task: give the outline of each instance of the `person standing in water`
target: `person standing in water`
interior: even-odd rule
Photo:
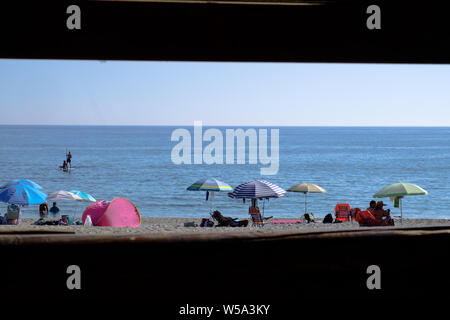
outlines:
[[[71,169],[71,160],[72,156],[70,150],[69,150],[68,154],[66,156],[66,160],[68,167],[69,165]]]
[[[57,217],[59,213],[60,209],[57,207],[56,202],[53,202],[53,206],[49,209],[49,212],[52,213],[53,217]]]

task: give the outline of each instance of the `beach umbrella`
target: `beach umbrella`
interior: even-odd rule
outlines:
[[[270,182],[263,180],[255,180],[253,181],[247,182],[240,185],[235,188],[234,191],[229,193],[229,197],[234,198],[266,199],[271,198],[277,198],[281,197],[285,195],[286,191],[280,187]]]
[[[91,195],[87,193],[77,190],[70,190],[69,192],[74,194],[80,197],[81,199],[77,201],[88,202],[96,202],[97,200]]]
[[[52,201],[68,200],[77,201],[83,201],[83,199],[79,196],[71,192],[63,190],[60,190],[55,192],[49,193],[47,200]]]
[[[327,191],[321,187],[317,185],[309,183],[303,183],[301,184],[297,184],[293,186],[292,186],[286,191],[291,192],[293,192],[304,193],[305,197],[305,215],[307,211],[307,194],[310,193],[326,193]]]
[[[40,204],[46,201],[48,195],[41,191],[42,187],[30,180],[22,179],[16,179],[9,182],[0,187],[0,201],[12,204],[27,206],[29,205]]]
[[[40,185],[33,181],[28,179],[13,179],[4,184],[5,185],[0,186],[0,189],[6,188],[14,185],[18,185],[18,184],[30,186],[36,189],[41,190],[43,189]]]
[[[188,191],[205,191],[206,193],[206,200],[208,200],[211,192],[210,203],[210,216],[212,213],[212,202],[214,195],[215,192],[224,191],[232,191],[233,189],[231,186],[225,183],[214,178],[208,178],[210,179],[205,179],[199,180],[194,183],[187,188]]]
[[[78,201],[83,201],[96,202],[96,199],[91,195],[87,193],[77,190],[70,190],[69,192],[74,194],[80,197],[82,199]]]
[[[248,182],[244,183],[236,187],[233,192],[228,193],[229,197],[233,198],[250,199],[263,199],[265,202],[265,199],[282,197],[285,195],[286,191],[277,185],[267,181],[263,180],[255,180]],[[264,215],[264,202],[263,204],[263,217]]]
[[[75,200],[82,201],[82,198],[79,196],[71,192],[63,190],[58,190],[60,191],[53,192],[48,194],[47,200],[51,201],[64,200]]]
[[[398,199],[401,215],[401,222],[402,220],[402,199],[404,196],[425,195],[429,193],[422,188],[414,184],[408,183],[404,183],[400,182],[384,187],[372,196],[375,198],[386,198],[384,197],[394,198],[394,201]]]

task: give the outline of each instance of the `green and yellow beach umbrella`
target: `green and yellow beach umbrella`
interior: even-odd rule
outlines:
[[[372,196],[375,198],[387,198],[385,197],[393,198],[394,202],[399,204],[401,215],[401,222],[402,220],[402,203],[401,199],[405,196],[422,195],[426,195],[429,193],[422,188],[414,184],[408,183],[404,183],[400,182],[384,187]]]
[[[212,214],[212,202],[214,195],[215,192],[224,191],[230,192],[234,189],[229,185],[225,183],[214,178],[208,178],[210,179],[205,179],[199,180],[194,183],[187,188],[188,191],[205,191],[206,193],[206,200],[210,199],[210,214]]]
[[[307,194],[310,193],[326,193],[327,191],[321,187],[317,185],[309,183],[301,183],[290,187],[287,191],[289,192],[293,192],[304,193],[305,197],[305,213],[306,215],[307,207]]]

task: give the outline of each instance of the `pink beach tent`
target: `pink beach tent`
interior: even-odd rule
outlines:
[[[141,217],[139,212],[135,205],[128,200],[123,198],[116,198],[111,201],[98,201],[87,207],[83,213],[82,218],[83,224],[85,221],[87,216],[89,215],[94,226],[130,227],[139,227],[141,222]]]

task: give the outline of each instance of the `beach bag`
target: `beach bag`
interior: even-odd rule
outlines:
[[[194,221],[190,221],[192,222],[186,222],[184,223],[184,227],[197,227],[197,223],[196,225]]]
[[[332,223],[333,221],[333,217],[331,213],[329,213],[324,217],[323,222],[324,223]]]
[[[312,213],[305,213],[303,216],[303,220],[307,221],[307,223],[315,222],[314,217]]]
[[[87,215],[87,216],[84,222],[84,226],[93,226],[92,221],[90,215]]]
[[[206,218],[203,218],[201,222],[200,227],[212,227],[214,226],[214,222]]]

